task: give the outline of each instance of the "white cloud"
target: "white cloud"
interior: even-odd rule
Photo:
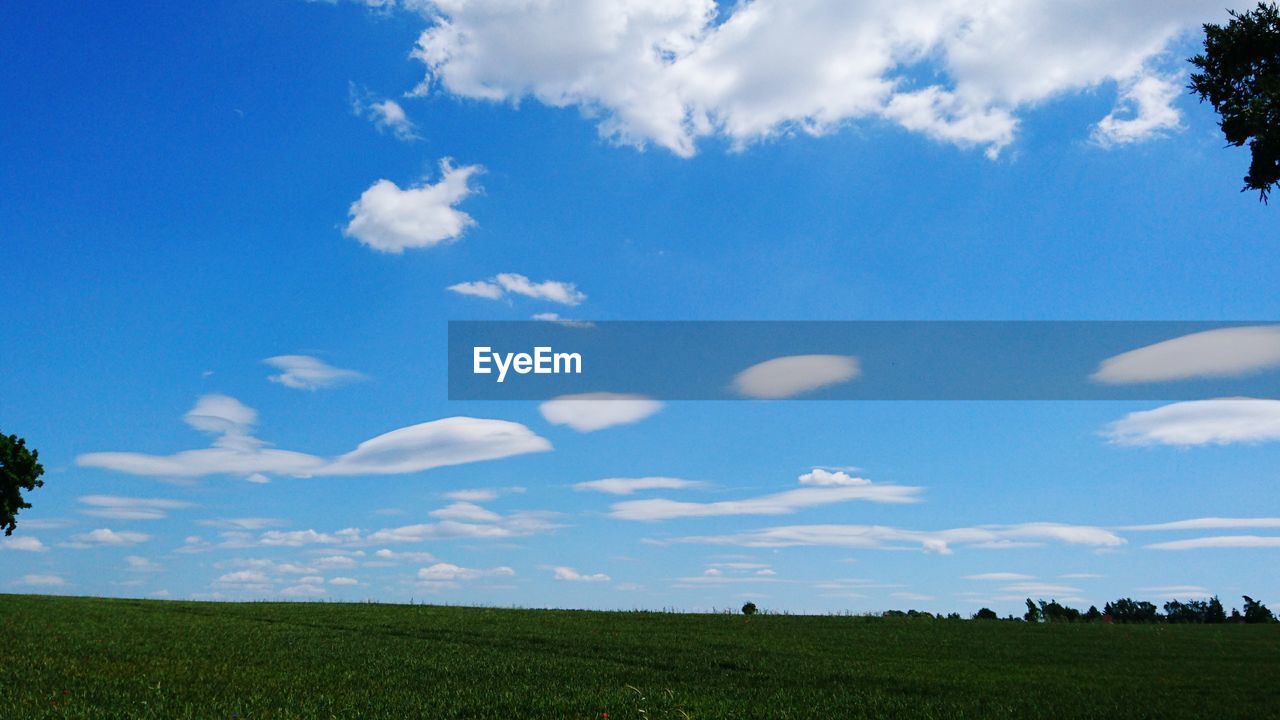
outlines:
[[[241,518],[219,518],[202,520],[197,523],[204,526],[242,530],[258,530],[285,524],[285,521],[277,518],[259,517],[243,517]]]
[[[256,570],[243,570],[225,574],[219,577],[216,582],[221,584],[244,585],[267,585],[271,583],[271,580],[264,572]]]
[[[587,574],[583,574],[570,567],[559,566],[552,569],[554,579],[558,581],[577,582],[607,582],[611,580],[610,576],[603,573]]]
[[[578,305],[586,299],[586,295],[577,289],[574,283],[550,280],[535,282],[523,275],[515,273],[501,273],[488,280],[464,282],[449,286],[447,290],[460,294],[495,300],[502,299],[508,293],[570,306]]]
[[[293,531],[269,531],[262,533],[258,541],[260,545],[269,546],[299,547],[314,544],[327,545],[339,544],[360,541],[360,530],[353,528],[347,528],[333,533],[322,533],[312,529]]]
[[[796,131],[820,136],[853,121],[883,119],[947,143],[983,147],[991,157],[1014,140],[1019,114],[1049,100],[1114,84],[1118,92],[1117,107],[1094,129],[1097,140],[1114,144],[1148,138],[1178,126],[1178,115],[1167,85],[1183,83],[1158,71],[1167,51],[1182,34],[1222,15],[1221,6],[1205,0],[1052,3],[1045,0],[1000,4],[915,0],[892,3],[850,3],[843,0],[757,0],[720,7],[712,0],[668,0],[646,3],[623,0],[553,0],[513,3],[502,0],[435,0],[419,4],[431,22],[413,54],[426,65],[428,77],[418,92],[437,86],[456,96],[516,104],[527,96],[552,107],[578,107],[599,121],[600,134],[626,144],[655,143],[685,157],[694,154],[699,138],[725,136],[735,147]]]
[[[1041,596],[1056,596],[1075,595],[1083,591],[1078,588],[1066,585],[1029,582],[1008,585],[1001,588],[1002,592]]]
[[[865,501],[879,503],[910,503],[919,501],[921,487],[868,483],[858,485],[802,488],[747,499],[710,502],[689,502],[660,499],[625,501],[612,505],[610,515],[615,518],[629,520],[652,521],[691,517],[706,517],[740,515],[769,515],[788,514],[804,508],[851,501]]]
[[[306,390],[315,390],[366,379],[362,373],[352,370],[333,367],[315,357],[304,355],[283,355],[266,358],[263,362],[283,372],[267,377],[270,381],[290,388]]]
[[[858,359],[852,356],[830,355],[799,355],[776,358],[756,364],[738,373],[733,380],[732,387],[740,395],[760,399],[782,399],[796,396],[824,387],[849,381],[857,377],[860,371]]]
[[[417,574],[419,580],[436,583],[448,583],[466,580],[472,580],[487,577],[516,575],[511,567],[502,566],[486,569],[468,568],[449,563],[440,562],[425,568],[420,569]]]
[[[87,533],[72,535],[71,547],[83,548],[95,546],[120,546],[131,545],[149,541],[152,537],[143,533],[123,531],[116,531],[105,528],[100,528]]]
[[[443,520],[453,520],[457,521],[491,523],[501,521],[501,515],[470,502],[459,501],[437,510],[431,511],[428,515]]]
[[[349,577],[340,577],[331,578],[328,582],[332,585],[341,586],[354,586],[360,584],[357,579]]]
[[[455,167],[448,158],[441,161],[441,178],[435,185],[426,182],[403,189],[387,179],[379,180],[366,190],[349,209],[350,220],[343,233],[376,251],[399,254],[406,249],[430,247],[459,238],[475,221],[469,215],[454,207],[475,192],[470,185],[471,178],[483,169],[478,165]]]
[[[816,468],[798,477],[801,485],[823,486],[827,487],[836,486],[863,486],[871,484],[870,480],[864,478],[852,476],[843,471],[833,471],[821,468]]]
[[[1135,384],[1193,379],[1238,377],[1280,367],[1280,326],[1254,326],[1215,329],[1191,334],[1132,350],[1104,360],[1091,378],[1096,381],[1108,384]]]
[[[409,142],[421,139],[416,130],[415,126],[399,103],[390,99],[377,99],[370,92],[358,89],[354,82],[350,86],[350,96],[353,114],[371,121],[380,132],[389,132],[401,141]]]
[[[1108,426],[1103,432],[1112,442],[1123,445],[1166,445],[1181,446],[1224,445],[1238,443],[1254,443],[1280,440],[1280,400],[1244,398],[1222,398],[1174,403],[1147,411],[1133,412]]]
[[[1006,582],[1035,580],[1034,576],[1024,574],[1009,572],[991,572],[966,576],[963,579],[979,581],[999,581]]]
[[[1271,517],[1267,518],[1228,518],[1206,517],[1154,524],[1126,526],[1119,529],[1130,531],[1163,531],[1196,530],[1276,528],[1280,528],[1280,518]]]
[[[366,538],[368,542],[381,544],[398,543],[419,543],[427,540],[448,538],[503,539],[528,536],[550,531],[561,526],[552,521],[552,514],[540,512],[518,512],[503,516],[498,516],[488,520],[462,521],[455,519],[443,519],[438,522],[417,524],[382,529],[372,533]]]
[[[127,570],[134,572],[142,572],[147,573],[154,572],[158,572],[163,569],[160,565],[152,560],[145,557],[134,555],[130,555],[125,558]]]
[[[600,392],[560,396],[540,404],[539,409],[545,421],[555,425],[566,425],[580,432],[592,432],[614,426],[638,422],[658,412],[664,406],[661,402],[639,395]]]
[[[226,436],[239,436],[248,433],[257,422],[257,412],[234,398],[220,394],[207,394],[198,398],[196,405],[184,415],[184,421],[192,427],[210,434]]]
[[[1193,585],[1168,585],[1160,586],[1139,588],[1139,592],[1155,595],[1157,599],[1165,600],[1170,599],[1208,599],[1214,595],[1204,587]]]
[[[1230,536],[1212,536],[1149,544],[1144,547],[1150,549],[1176,551],[1203,549],[1242,548],[1280,548],[1280,536],[1234,535]]]
[[[313,584],[300,584],[284,588],[280,593],[282,597],[319,597],[325,595],[325,591],[323,587]]]
[[[80,496],[79,502],[91,507],[80,511],[82,514],[104,518],[122,520],[158,520],[168,517],[167,511],[193,507],[193,503],[169,499],[127,497],[103,495]]]
[[[449,499],[466,502],[481,502],[492,501],[505,494],[517,494],[526,492],[525,487],[513,486],[500,488],[483,488],[463,489],[445,492],[442,496]]]
[[[1096,124],[1092,136],[1095,141],[1104,147],[1142,142],[1182,128],[1181,115],[1174,105],[1175,100],[1185,91],[1185,79],[1178,75],[1145,74],[1124,80],[1119,86],[1119,99],[1115,109]]]
[[[551,322],[566,327],[584,329],[595,328],[594,322],[561,317],[558,313],[550,312],[532,314],[531,319],[536,321]]]
[[[1051,523],[1026,523],[1014,525],[994,525],[933,531],[922,531],[874,525],[830,524],[781,526],[730,534],[681,537],[670,542],[769,548],[816,546],[887,550],[900,550],[914,547],[929,553],[950,554],[956,545],[980,548],[1004,541],[1041,543],[1046,541],[1103,548],[1122,546],[1126,541],[1109,530],[1097,527]]]
[[[463,282],[452,285],[445,289],[460,294],[469,296],[495,300],[501,299],[504,295],[503,289],[496,284],[488,281],[474,281],[470,282]]]
[[[28,574],[19,579],[15,584],[37,587],[61,587],[67,585],[66,581],[63,577],[51,574]]]
[[[401,428],[360,443],[355,450],[333,458],[271,448],[248,433],[256,419],[256,412],[227,396],[203,396],[187,417],[188,422],[207,431],[223,433],[210,448],[162,455],[122,452],[90,453],[77,457],[77,464],[145,476],[196,477],[219,474],[244,475],[271,473],[300,477],[334,475],[373,475],[415,473],[433,468],[501,458],[552,449],[550,443],[521,424],[507,421],[464,417],[452,417]]]
[[[6,550],[30,552],[44,552],[48,551],[48,547],[43,544],[39,539],[31,536],[4,536],[0,535],[0,550]]]
[[[692,489],[706,487],[707,483],[700,481],[696,481],[667,477],[642,477],[638,478],[608,478],[576,483],[573,488],[579,491],[593,491],[616,495],[631,495],[638,491],[657,489]]]

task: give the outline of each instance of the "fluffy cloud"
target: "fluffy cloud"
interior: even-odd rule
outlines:
[[[580,432],[591,432],[614,426],[638,422],[658,412],[664,406],[661,402],[639,395],[600,392],[561,396],[542,403],[538,408],[545,420],[554,425],[566,425]]]
[[[333,367],[314,357],[303,355],[283,355],[266,358],[263,362],[281,371],[280,374],[268,376],[270,381],[295,389],[314,390],[331,387],[345,383],[363,380],[365,376],[357,371]]]
[[[1048,541],[1102,548],[1115,547],[1125,544],[1125,540],[1105,528],[1055,523],[1026,523],[1015,525],[995,525],[932,531],[911,530],[884,526],[837,524],[780,526],[724,535],[679,537],[671,542],[769,548],[804,546],[818,546],[860,549],[898,550],[916,547],[927,553],[950,554],[954,545],[979,548],[1008,547],[1007,543],[1040,543]]]
[[[420,139],[415,126],[399,103],[390,99],[377,99],[370,92],[357,88],[353,82],[350,86],[350,96],[353,115],[367,119],[373,123],[379,132],[389,132],[400,140],[408,142]]]
[[[733,380],[732,387],[739,394],[747,397],[761,399],[782,399],[796,396],[824,387],[849,381],[857,377],[860,371],[857,357],[833,355],[798,355],[777,358],[756,364],[737,374]]]
[[[79,465],[145,476],[196,477],[220,474],[249,476],[259,472],[301,477],[331,475],[371,475],[412,473],[438,467],[468,463],[551,449],[551,443],[516,422],[465,417],[452,417],[401,428],[360,443],[353,451],[331,458],[271,448],[249,434],[256,419],[256,412],[227,396],[204,396],[186,417],[188,424],[219,435],[211,448],[162,455],[122,452],[89,453],[76,458]]]
[[[576,582],[607,582],[611,580],[610,576],[603,573],[587,574],[583,574],[570,567],[558,566],[551,569],[555,580],[559,581]]]
[[[1212,536],[1149,544],[1144,547],[1150,549],[1176,551],[1203,549],[1242,548],[1280,548],[1280,536],[1234,535],[1229,536]]]
[[[704,482],[667,477],[641,477],[639,478],[610,478],[576,483],[573,488],[579,491],[593,491],[617,495],[630,495],[638,491],[657,489],[692,489],[704,487],[708,484]]]
[[[907,503],[918,502],[922,487],[881,484],[864,481],[859,483],[837,484],[815,487],[806,487],[747,499],[710,502],[689,502],[660,499],[628,501],[612,504],[610,515],[618,519],[648,521],[654,521],[688,517],[706,517],[740,515],[769,515],[788,514],[804,508],[851,501],[865,501],[879,503]],[[808,473],[800,478],[812,477],[813,473]]]
[[[451,563],[440,562],[425,568],[420,569],[417,574],[418,579],[430,583],[454,583],[460,581],[499,576],[514,576],[515,572],[511,567],[502,566],[486,569],[479,569],[462,567]]]
[[[946,143],[984,148],[991,157],[1015,139],[1019,113],[1052,99],[1113,84],[1118,92],[1116,107],[1096,125],[1094,138],[1105,145],[1143,140],[1178,126],[1179,116],[1172,104],[1183,78],[1160,71],[1172,42],[1201,23],[1222,17],[1221,5],[1204,0],[1052,3],[1044,0],[1016,3],[963,3],[952,0],[913,0],[895,3],[851,3],[840,0],[758,0],[721,7],[713,0],[665,0],[641,4],[627,0],[553,0],[513,3],[502,0],[429,0],[417,4],[431,21],[413,53],[428,69],[419,93],[436,86],[455,96],[515,104],[527,96],[554,107],[578,107],[599,121],[600,134],[625,144],[657,144],[683,156],[693,155],[698,139],[720,135],[736,146],[797,131],[820,136],[855,120],[886,120]]]
[[[835,486],[861,486],[868,485],[872,482],[864,478],[851,476],[846,471],[833,471],[821,468],[815,468],[809,472],[799,476],[799,484],[828,487]]]
[[[1223,398],[1175,403],[1150,410],[1131,413],[1107,427],[1103,432],[1112,442],[1123,445],[1166,445],[1181,446],[1224,445],[1238,443],[1253,443],[1280,440],[1280,401],[1248,398]]]
[[[454,207],[473,193],[469,180],[483,169],[477,165],[455,167],[447,157],[441,161],[441,179],[435,184],[426,182],[403,189],[387,179],[379,180],[366,190],[349,209],[350,221],[343,232],[376,251],[398,254],[409,248],[426,248],[458,238],[475,222],[470,216]]]
[[[1133,350],[1104,360],[1091,378],[1096,381],[1108,384],[1133,384],[1205,378],[1237,377],[1280,367],[1280,326],[1254,326],[1215,329],[1183,336]]]
[[[166,518],[168,511],[193,507],[193,503],[169,499],[149,498],[138,498],[103,495],[80,496],[79,502],[91,507],[79,511],[83,514],[103,518],[122,520],[157,520]]]
[[[578,305],[586,299],[586,295],[577,289],[574,283],[550,280],[535,282],[523,275],[515,273],[501,273],[488,280],[459,283],[446,288],[456,293],[489,299],[501,299],[508,293],[570,306]]]
[[[442,493],[443,497],[454,500],[466,502],[484,502],[493,500],[505,494],[515,494],[524,493],[526,488],[517,486],[498,488],[480,488],[456,490]]]

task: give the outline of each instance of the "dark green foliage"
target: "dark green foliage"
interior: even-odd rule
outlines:
[[[983,607],[976,612],[973,616],[973,619],[980,620],[998,620],[998,615],[993,610]]]
[[[748,617],[754,615],[758,612],[758,607],[752,602],[746,602],[741,609],[742,614]]]
[[[1154,623],[1160,620],[1157,607],[1152,603],[1145,601],[1135,601],[1129,598],[1123,598],[1107,604],[1104,608],[1104,613],[1110,616],[1115,623]]]
[[[1167,622],[1177,624],[1181,623],[1218,624],[1226,622],[1226,617],[1223,607],[1216,596],[1209,601],[1195,600],[1184,602],[1172,600],[1164,604],[1165,617]]]
[[[1043,621],[1043,617],[1039,608],[1030,598],[1026,598],[1026,604],[1027,610],[1023,617],[1025,621],[1031,623]]]
[[[1244,602],[1244,622],[1253,624],[1260,623],[1270,623],[1275,621],[1273,614],[1266,606],[1248,596],[1243,596]]]
[[[507,610],[417,605],[165,602],[0,595],[0,719],[17,720],[44,718],[159,720],[403,720],[410,718],[489,720],[566,720],[665,718],[772,720],[893,718],[1074,720],[1110,718],[1252,720],[1277,717],[1276,667],[1280,667],[1280,625],[1110,625],[1086,623],[934,622],[857,617],[758,615],[748,624],[736,615]]]
[[[1047,622],[1075,622],[1081,619],[1081,614],[1079,610],[1062,605],[1053,600],[1047,603],[1042,600],[1039,602],[1040,610],[1040,617]]]
[[[1208,100],[1220,117],[1220,127],[1228,143],[1234,146],[1248,145],[1251,152],[1251,162],[1243,190],[1258,190],[1264,203],[1271,189],[1280,179],[1280,11],[1275,3],[1260,3],[1255,10],[1242,12],[1230,11],[1231,19],[1225,26],[1204,24],[1204,51],[1189,60],[1199,71],[1191,75],[1191,89],[1204,101]]]
[[[1091,605],[1089,609],[1084,616],[1085,620],[1092,622],[1102,620],[1103,615],[1096,607],[1095,605]]]
[[[0,525],[6,536],[11,535],[16,526],[16,515],[22,509],[31,507],[30,503],[26,502],[21,494],[23,490],[30,491],[42,486],[44,482],[38,478],[44,471],[38,460],[38,452],[25,448],[25,441],[15,435],[5,435],[0,432]]]

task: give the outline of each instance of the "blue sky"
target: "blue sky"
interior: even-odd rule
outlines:
[[[1251,595],[1280,602],[1273,566],[1278,543],[1276,411],[1151,403],[665,402],[624,410],[614,425],[586,431],[534,402],[448,402],[444,383],[448,319],[733,320],[1274,320],[1280,313],[1276,210],[1239,191],[1248,153],[1224,148],[1211,111],[1181,90],[1199,22],[1222,20],[1216,3],[1133,3],[1088,14],[1027,2],[1022,19],[907,2],[900,13],[819,2],[725,6],[674,0],[650,15],[608,0],[509,10],[489,2],[393,5],[275,1],[146,7],[50,3],[0,10],[5,60],[0,121],[0,238],[9,271],[1,288],[0,427],[39,448],[47,480],[0,549],[0,590],[167,597],[366,599],[615,608],[760,606],[797,611],[920,609],[1015,611],[1026,595],[1099,604],[1119,596]],[[657,499],[705,505],[754,499],[772,515],[721,504],[694,517],[628,517],[616,504]],[[573,486],[602,479],[656,477],[697,482],[614,495]],[[228,454],[141,473],[135,455],[165,456],[214,444]],[[857,498],[859,479],[915,489],[905,504]],[[1114,422],[1153,410],[1128,443],[1107,434]],[[265,472],[263,448],[301,452],[280,472]],[[417,429],[358,454],[357,445],[401,428]],[[1188,529],[1127,529],[1207,517]],[[812,503],[797,507],[793,490],[821,490]],[[464,426],[419,425],[457,416],[478,419]]]

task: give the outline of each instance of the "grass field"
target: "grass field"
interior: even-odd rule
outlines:
[[[361,604],[246,603],[228,604],[0,595],[0,719],[35,718],[469,718],[770,718],[1280,718],[1280,626],[1174,626],[1028,625],[1023,623],[818,616],[754,616],[525,610]]]

